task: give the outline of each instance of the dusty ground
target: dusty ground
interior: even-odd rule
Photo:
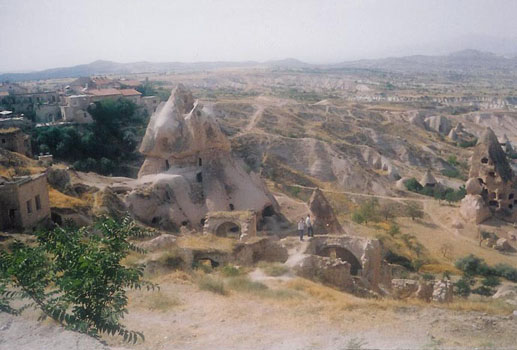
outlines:
[[[453,348],[469,349],[476,348],[515,348],[514,339],[517,329],[517,321],[506,315],[489,315],[481,312],[459,311],[439,305],[424,305],[414,302],[368,302],[303,280],[293,279],[266,282],[271,289],[290,290],[289,296],[279,297],[231,291],[225,296],[206,291],[200,291],[197,285],[181,274],[170,274],[156,278],[162,289],[158,292],[131,292],[131,304],[126,323],[129,327],[146,333],[146,342],[129,347],[115,338],[106,339],[112,349],[303,349],[346,349],[354,342],[361,342],[364,349],[416,349]],[[106,349],[103,345],[88,337],[63,330],[49,322],[39,324],[31,316],[15,317],[0,315],[0,349],[55,349]]]

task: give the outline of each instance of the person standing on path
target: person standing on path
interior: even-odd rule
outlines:
[[[307,233],[308,237],[314,237],[313,227],[312,224],[311,219],[309,214],[308,214],[305,221],[305,225],[307,226]]]
[[[299,219],[298,225],[298,229],[299,233],[300,241],[303,241],[303,237],[305,228],[305,225],[303,217]]]

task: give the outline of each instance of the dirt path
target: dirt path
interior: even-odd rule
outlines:
[[[324,189],[320,188],[321,192],[340,194],[345,194],[349,195],[366,197],[375,198],[386,199],[400,201],[412,201],[425,202],[432,201],[435,199],[425,198],[418,198],[398,197],[390,196],[374,194],[359,193],[355,192],[347,191],[337,191]],[[306,189],[314,190],[318,187],[311,187],[300,185],[289,185],[289,186],[301,188]]]

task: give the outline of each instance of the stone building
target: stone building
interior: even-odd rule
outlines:
[[[203,230],[204,233],[210,233],[222,237],[228,237],[235,238],[256,236],[257,226],[256,214],[252,211],[220,211],[218,212],[209,212],[206,217]]]
[[[148,114],[152,114],[156,111],[158,107],[161,102],[160,98],[156,96],[145,96],[141,98],[142,104],[145,110],[147,110]]]
[[[137,105],[137,106],[142,105],[141,93],[133,89],[119,89],[110,88],[106,89],[95,89],[85,90],[81,95],[73,95],[65,97],[64,105],[61,108],[61,112],[64,121],[68,122],[83,123],[90,123],[94,121],[87,110],[88,106],[92,103],[107,99],[114,99],[123,98],[131,101]]]
[[[31,115],[31,119],[36,122],[52,122],[60,118],[60,109],[59,105],[60,99],[58,92],[54,91],[46,91],[42,92],[26,92],[20,93],[8,92],[8,94],[4,96],[0,96],[0,104],[11,109],[17,113],[22,113],[27,115]]]
[[[0,180],[0,229],[29,229],[44,221],[50,217],[50,208],[46,174],[41,174],[36,176],[28,176],[16,178],[12,181]]]
[[[6,149],[10,151],[19,153],[27,156],[31,156],[31,150],[30,137],[17,128],[8,128],[6,129],[0,129],[0,147]]]
[[[382,293],[381,287],[390,288],[391,284],[391,268],[383,259],[383,253],[382,246],[379,240],[347,235],[334,236],[329,234],[328,236],[317,236],[310,241],[302,259],[297,260],[292,266],[297,275],[311,279],[315,279],[349,292],[358,292],[367,290]]]
[[[73,95],[65,97],[65,105],[61,107],[61,112],[64,121],[68,122],[83,123],[89,123],[93,122],[91,115],[86,111],[91,102],[89,95]]]

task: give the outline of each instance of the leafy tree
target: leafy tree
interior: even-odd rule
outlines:
[[[400,233],[400,229],[399,225],[395,222],[392,222],[389,227],[387,233],[392,237]]]
[[[485,276],[489,275],[493,273],[489,266],[485,262],[482,258],[477,257],[472,254],[467,256],[456,261],[455,266],[460,270],[466,275],[470,276],[481,275]]]
[[[415,202],[411,201],[412,202],[407,203],[406,207],[405,207],[407,215],[413,220],[415,220],[415,218],[422,218],[424,214],[422,210],[420,208]]]
[[[474,281],[472,277],[468,276],[464,276],[454,284],[456,294],[463,297],[467,297],[471,294],[472,290],[472,288],[471,288],[474,283]]]
[[[19,290],[22,298],[31,300],[45,315],[54,319],[67,328],[97,337],[102,333],[118,334],[128,341],[136,342],[138,338],[144,339],[143,334],[126,328],[120,321],[127,312],[127,302],[126,289],[155,289],[155,285],[142,280],[143,267],[129,268],[122,265],[121,261],[131,250],[140,250],[127,241],[129,237],[150,235],[125,216],[120,222],[109,218],[102,218],[95,226],[93,230],[88,228],[75,229],[71,227],[58,227],[52,230],[37,233],[37,245],[31,246],[18,242],[12,244],[9,252],[4,251],[0,252],[0,295],[5,296],[0,301],[0,305],[3,309],[10,308],[11,297],[4,292],[8,290]]]
[[[450,165],[455,166],[459,165],[459,163],[457,159],[456,155],[450,155],[447,160],[447,161]]]
[[[417,179],[413,178],[411,178],[404,183],[406,187],[409,191],[420,193],[420,192],[423,188],[423,186],[419,183]]]
[[[141,117],[141,111],[133,102],[123,99],[108,99],[97,102],[88,109],[94,120],[93,124],[76,126],[37,128],[33,131],[33,152],[36,154],[44,152],[50,152],[58,159],[73,162],[75,169],[83,171],[94,171],[108,175],[120,169],[119,165],[135,157],[133,153],[137,145],[137,132],[145,126]]]
[[[377,215],[377,209],[378,203],[377,199],[373,198],[363,202],[355,212],[353,213],[352,218],[355,222],[368,224],[368,221],[372,221],[376,219]]]

